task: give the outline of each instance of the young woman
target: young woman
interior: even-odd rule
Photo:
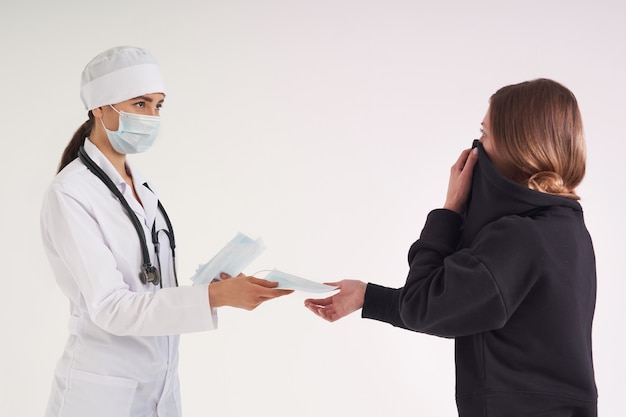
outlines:
[[[44,245],[60,288],[70,301],[69,337],[63,354],[57,366],[46,416],[65,417],[182,416],[177,372],[179,333],[216,329],[216,308],[227,305],[251,310],[263,302],[291,292],[274,288],[276,283],[242,275],[205,285],[178,287],[174,254],[175,244],[172,226],[153,186],[126,158],[126,154],[141,152],[150,148],[158,132],[160,110],[165,97],[165,89],[157,62],[147,50],[134,47],[116,47],[101,53],[88,63],[82,74],[81,93],[89,118],[77,131],[65,150],[58,173],[45,195],[41,215],[41,226]]]
[[[445,206],[430,212],[419,239],[410,248],[408,277],[403,288],[394,289],[354,280],[346,280],[332,284],[340,287],[340,292],[327,299],[307,299],[304,305],[323,318],[331,322],[362,308],[362,317],[378,320],[406,329],[456,339],[457,408],[461,417],[507,416],[584,417],[597,416],[597,397],[592,359],[591,335],[596,293],[596,273],[594,252],[575,190],[585,175],[585,151],[582,122],[576,99],[568,89],[552,80],[539,79],[502,88],[491,97],[489,109],[482,123],[483,135],[473,148],[463,151],[451,171]]]

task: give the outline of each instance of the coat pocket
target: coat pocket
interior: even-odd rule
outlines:
[[[67,392],[65,393],[61,416],[66,417],[130,417],[131,406],[137,387],[137,381],[128,378],[105,376],[73,369],[70,372],[70,377]]]

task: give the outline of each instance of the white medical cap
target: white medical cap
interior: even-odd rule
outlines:
[[[107,50],[98,55],[87,64],[82,74],[80,96],[87,110],[91,110],[106,105],[114,104],[140,96],[144,94],[159,93],[166,94],[162,75],[154,56],[144,49],[130,46],[119,46]]]

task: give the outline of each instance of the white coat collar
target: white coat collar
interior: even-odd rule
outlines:
[[[139,204],[133,196],[130,187],[111,163],[106,157],[88,137],[84,143],[84,148],[89,157],[98,165],[119,189],[137,216],[145,222],[146,226],[151,227],[155,219],[157,210],[158,196],[154,187],[150,184],[144,175],[130,164],[128,160],[126,162],[126,168],[132,177],[135,185],[135,191],[141,200],[142,204]],[[148,183],[150,190],[143,185]]]

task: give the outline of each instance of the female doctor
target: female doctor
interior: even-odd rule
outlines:
[[[178,287],[174,254],[174,233],[154,186],[126,159],[126,155],[146,151],[152,144],[159,129],[159,113],[166,94],[163,80],[155,58],[146,50],[134,47],[115,47],[100,54],[87,64],[82,74],[81,97],[90,118],[77,130],[64,152],[57,174],[44,197],[41,215],[41,227],[44,246],[59,286],[70,302],[69,337],[56,369],[46,417],[132,417],[181,416],[180,388],[177,369],[179,334],[217,328],[216,308],[226,305],[251,310],[263,302],[291,292],[274,288],[276,283],[242,275],[204,285]]]

